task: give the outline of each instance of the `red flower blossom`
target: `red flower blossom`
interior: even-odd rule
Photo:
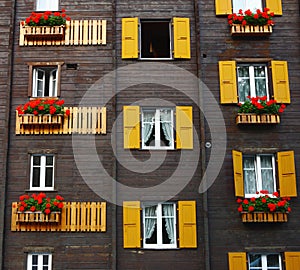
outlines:
[[[241,212],[243,211],[243,208],[241,204],[238,208],[238,211]]]
[[[62,209],[64,205],[61,201],[58,205],[58,208]]]
[[[49,214],[51,213],[51,210],[47,208],[47,209],[44,210],[44,213],[48,215]]]
[[[243,200],[239,198],[237,199],[237,203],[240,203],[238,204],[242,203]]]
[[[248,210],[250,211],[248,212],[252,212],[256,209],[252,206],[249,206]]]
[[[37,209],[36,208],[35,206],[31,206],[30,209],[31,212],[33,212]]]
[[[25,207],[24,206],[20,206],[19,209],[19,211],[23,212],[25,209]]]
[[[245,200],[244,198],[243,203],[247,205],[248,203],[249,205],[249,202],[246,198]]]

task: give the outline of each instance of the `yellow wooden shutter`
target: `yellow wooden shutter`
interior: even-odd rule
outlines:
[[[127,201],[123,202],[123,236],[124,248],[140,248],[141,246],[141,238],[140,217],[140,202],[138,201]]]
[[[178,202],[179,228],[179,247],[182,248],[196,248],[197,246],[197,239],[196,218],[196,202],[194,201],[180,201]]]
[[[216,15],[227,15],[232,13],[232,4],[231,0],[215,0]]]
[[[274,99],[279,103],[290,103],[290,94],[289,85],[288,70],[288,66],[286,61],[271,61],[272,73],[273,89],[274,95]]]
[[[193,149],[193,124],[192,107],[190,106],[177,106],[176,109],[176,148],[179,149]]]
[[[124,120],[123,118],[124,128],[124,148],[127,149],[139,149],[140,147],[140,110],[139,106],[124,106],[123,109],[123,114]]]
[[[280,195],[282,197],[297,197],[296,178],[295,168],[294,155],[294,151],[287,151],[283,152],[277,152],[278,166],[279,185]]]
[[[190,23],[189,18],[173,18],[173,28],[174,48],[174,58],[182,58],[189,59],[191,58],[190,53]]]
[[[300,252],[286,252],[284,253],[285,257],[285,269],[288,270],[293,270],[300,269]]]
[[[223,104],[227,104],[236,103],[238,102],[237,95],[237,89],[236,68],[236,62],[234,61],[220,61],[219,64],[219,69],[220,91],[220,103]]]
[[[122,57],[123,59],[130,58],[138,58],[138,18],[123,18],[122,21]]]
[[[243,161],[242,152],[241,152],[234,150],[232,151],[233,167],[234,180],[235,192],[235,196],[239,197],[243,197],[244,195],[244,189],[243,170]]]
[[[247,270],[247,266],[246,253],[244,252],[230,252],[229,254],[228,252],[229,270]]]
[[[282,15],[282,1],[280,0],[266,0],[266,7],[269,8],[270,8],[270,12],[274,12],[275,15]],[[223,0],[219,0],[221,1]]]

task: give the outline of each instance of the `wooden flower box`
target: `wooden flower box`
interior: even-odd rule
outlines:
[[[43,115],[38,115],[36,116],[32,114],[25,114],[23,115],[19,115],[19,121],[21,125],[61,125],[62,123],[63,116],[62,114],[54,115],[47,114]]]
[[[64,37],[65,31],[65,26],[63,25],[59,26],[23,26],[23,33],[26,38],[52,38],[61,39]]]
[[[247,25],[244,26],[240,24],[234,24],[232,25],[231,26],[231,35],[234,36],[254,35],[268,35],[272,33],[272,26],[270,25],[259,26]]]
[[[236,117],[236,124],[279,124],[280,122],[280,117],[279,115],[267,114],[261,114],[261,115],[250,113],[239,113]]]
[[[241,213],[242,217],[242,222],[283,222],[287,222],[288,220],[288,214],[286,213],[277,212],[271,213],[257,212],[253,212],[249,213],[247,212],[243,212]]]
[[[59,223],[60,221],[61,213],[59,212],[53,212],[47,215],[41,212],[17,212],[16,218],[16,222],[23,223]]]

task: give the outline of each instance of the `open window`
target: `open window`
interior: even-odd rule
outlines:
[[[123,203],[123,232],[124,248],[140,248],[143,244],[143,248],[163,249],[182,248],[197,248],[196,216],[196,201],[180,201],[177,203],[168,202],[164,203],[142,203],[142,207],[140,201],[127,201]],[[177,238],[177,230],[179,234]],[[141,211],[142,213],[142,220],[141,217]]]
[[[232,150],[235,191],[235,195],[238,197],[244,197],[249,198],[257,196],[256,193],[262,190],[268,190],[270,194],[278,190],[281,197],[296,197],[297,195],[295,166],[294,155],[293,151],[277,152],[277,165],[275,161],[275,155],[270,153],[268,154],[255,154],[248,155],[239,151]],[[277,168],[277,178],[275,174],[276,166]]]
[[[127,59],[134,58],[138,59],[151,60],[155,59],[160,60],[166,60],[176,58],[181,58],[190,59],[190,27],[188,18],[177,18],[160,20],[131,18],[122,18],[122,58]]]
[[[286,61],[281,61],[273,60],[268,63],[264,62],[254,62],[253,60],[250,62],[224,61],[219,62],[220,97],[221,104],[229,104],[243,102],[247,99],[247,96],[255,97],[260,96],[267,96],[268,99],[274,98],[279,103],[283,103],[290,104],[290,94],[288,72],[288,66]]]
[[[28,96],[31,97],[36,98],[51,97],[56,97],[60,96],[60,85],[61,67],[64,62],[39,62],[37,63],[28,63],[29,67],[29,73]]]

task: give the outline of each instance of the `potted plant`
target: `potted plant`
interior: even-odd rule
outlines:
[[[262,190],[257,193],[258,197],[253,197],[249,199],[243,198],[238,198],[237,203],[239,204],[238,211],[242,214],[242,218],[243,222],[287,222],[287,213],[291,212],[290,203],[289,204],[290,198],[288,197],[284,198],[280,198],[279,193],[275,191],[271,196],[267,190]]]
[[[238,14],[234,13],[228,15],[228,22],[231,28],[231,35],[242,34],[270,34],[272,31],[272,27],[274,24],[273,18],[274,14],[273,12],[269,13],[269,8],[264,8],[263,12],[259,9],[256,10],[256,13],[254,13],[249,9],[244,12],[240,8]]]
[[[16,221],[19,222],[59,222],[60,216],[61,211],[64,206],[64,198],[57,194],[55,198],[48,198],[45,193],[34,194],[35,193],[30,196],[26,194],[20,196],[17,208],[17,217]]]
[[[279,123],[280,119],[279,114],[283,113],[287,105],[283,104],[279,105],[276,100],[267,100],[267,96],[257,97],[253,97],[247,96],[247,100],[243,103],[238,104],[239,108],[237,117],[236,118],[236,124],[260,124],[275,123]]]
[[[64,29],[67,21],[71,21],[70,17],[66,16],[66,12],[63,8],[61,12],[54,12],[48,11],[41,13],[32,12],[31,15],[21,22],[21,26],[23,27],[23,32],[26,37],[54,37],[58,38],[64,36]]]
[[[54,98],[44,99],[37,98],[39,99],[32,100],[23,105],[20,105],[16,108],[18,116],[19,116],[20,124],[61,124],[63,115],[66,114],[67,116],[70,115],[70,110],[64,110],[64,100],[58,100]]]

